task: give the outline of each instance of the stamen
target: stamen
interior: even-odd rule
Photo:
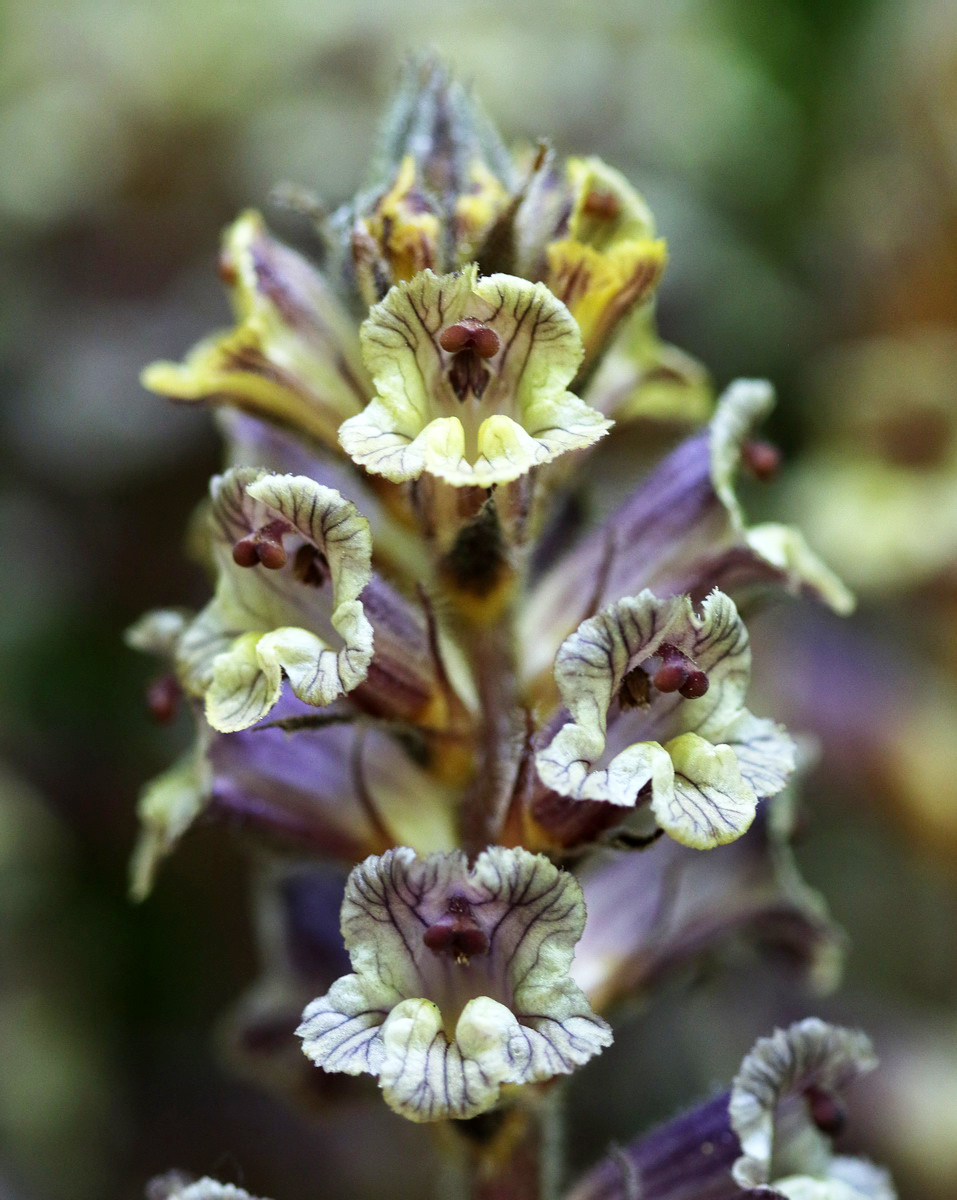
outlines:
[[[696,669],[689,672],[685,681],[678,689],[680,695],[687,699],[696,699],[704,695],[709,690],[709,679],[705,673]]]
[[[453,894],[447,900],[447,912],[423,932],[423,942],[433,953],[452,956],[458,965],[467,965],[471,957],[489,953],[489,940],[472,915],[471,906],[464,896]]]
[[[238,281],[238,271],[230,256],[224,253],[219,258],[217,264],[217,272],[222,283],[230,288],[234,287]]]
[[[329,578],[329,568],[327,558],[312,545],[304,544],[296,552],[293,564],[293,574],[301,582],[309,586],[322,587]]]
[[[444,329],[439,337],[439,343],[442,349],[450,353],[457,354],[462,351],[473,350],[480,358],[487,359],[492,357],[499,351],[500,339],[493,329],[474,318],[464,318],[463,320]]]
[[[620,216],[621,206],[617,197],[609,191],[596,189],[589,192],[586,196],[582,206],[582,211],[589,216],[610,220]]]
[[[688,677],[688,658],[674,647],[664,644],[661,648],[662,663],[652,678],[652,683],[657,690],[667,693],[678,691],[686,681]]]
[[[762,482],[768,481],[776,475],[781,465],[781,454],[777,447],[769,442],[757,440],[747,440],[742,447],[742,462],[755,477]]]
[[[166,674],[153,681],[147,689],[146,698],[147,707],[152,718],[157,722],[163,724],[169,723],[177,714],[182,696],[182,690],[176,677],[172,674]]]
[[[474,349],[467,348],[455,354],[450,365],[448,375],[450,385],[459,401],[464,401],[470,393],[480,400],[488,383],[490,376]]]
[[[620,708],[624,711],[629,711],[635,708],[648,708],[650,701],[650,691],[651,681],[646,671],[641,666],[637,666],[625,675],[620,688],[618,697]]]
[[[844,1130],[846,1123],[846,1111],[842,1103],[833,1095],[812,1084],[804,1093],[811,1119],[820,1131],[832,1137],[837,1136]]]
[[[252,537],[247,537],[236,542],[233,547],[232,556],[236,565],[245,568],[252,568],[258,564],[259,560],[257,547]]]
[[[652,678],[652,683],[659,691],[667,693],[677,692],[686,699],[696,699],[704,695],[709,689],[709,679],[705,673],[697,669],[689,658],[675,647],[664,643],[660,649],[662,664]]]
[[[290,526],[283,520],[277,519],[235,543],[232,553],[234,562],[241,567],[250,568],[260,563],[268,569],[277,570],[286,565],[288,555],[282,543],[282,536],[290,530]]]

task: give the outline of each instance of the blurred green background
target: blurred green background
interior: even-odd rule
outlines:
[[[781,390],[771,432],[788,454],[783,480],[756,503],[798,525],[860,593],[860,612],[846,624],[789,606],[770,612],[754,630],[761,710],[819,738],[824,756],[810,783],[801,864],[852,938],[844,988],[825,1001],[791,993],[770,972],[739,965],[669,993],[623,1027],[618,1048],[584,1072],[576,1087],[577,1156],[593,1155],[728,1078],[755,1037],[810,1011],[871,1028],[886,1069],[855,1115],[857,1138],[896,1171],[902,1198],[944,1200],[957,1194],[957,334],[957,12],[948,0],[609,0],[604,3],[269,1],[4,0],[0,9],[0,373],[0,1195],[4,1200],[136,1198],[149,1175],[176,1166],[231,1179],[278,1200],[396,1194],[390,1153],[401,1153],[412,1174],[405,1196],[427,1195],[431,1165],[421,1133],[378,1107],[346,1104],[310,1122],[230,1072],[215,1053],[215,1024],[256,973],[248,860],[241,846],[213,830],[192,834],[142,908],[124,898],[137,790],[188,738],[185,726],[157,731],[140,702],[152,668],[123,647],[120,632],[148,606],[202,602],[207,585],[181,552],[184,526],[219,458],[208,414],[170,408],[137,387],[142,365],[181,352],[229,315],[214,269],[219,231],[243,206],[263,207],[278,232],[303,241],[302,222],[266,206],[272,184],[293,180],[335,205],[361,184],[378,116],[405,52],[432,45],[470,80],[509,141],[550,135],[560,152],[598,154],[624,171],[649,199],[672,252],[659,307],[663,335],[705,360],[720,386],[737,375],[769,375]]]

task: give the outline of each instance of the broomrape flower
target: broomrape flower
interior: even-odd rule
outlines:
[[[342,909],[342,933],[354,970],[306,1008],[299,1031],[306,1054],[325,1070],[377,1075],[385,1100],[394,1110],[415,1121],[472,1117],[495,1105],[504,1085],[541,1081],[573,1071],[611,1042],[610,1028],[592,1010],[567,973],[586,918],[580,888],[573,878],[541,856],[497,847],[481,853],[471,868],[461,852],[420,859],[407,847],[365,860],[349,877]]]
[[[567,1196],[567,1200],[727,1200],[749,1197],[771,1200],[897,1200],[888,1172],[863,1159],[833,1154],[831,1142],[844,1126],[843,1091],[856,1079],[873,1070],[877,1061],[866,1035],[811,1018],[758,1040],[743,1061],[731,1089],[632,1143],[591,1171]]]
[[[177,1171],[152,1179],[146,1189],[146,1200],[258,1200],[244,1189],[231,1184],[223,1184],[207,1176],[192,1180]]]
[[[568,309],[544,286],[499,273],[479,279],[476,264],[454,275],[436,276],[427,270],[391,290],[362,326],[363,354],[378,394],[360,414],[344,422],[339,431],[341,445],[357,464],[396,483],[416,479],[425,471],[456,486],[488,487],[508,482],[567,451],[587,447],[603,435],[611,423],[565,389],[576,374],[583,355],[581,335]]]
[[[161,716],[182,698],[197,726],[193,749],[143,794],[133,894],[146,895],[160,861],[201,816],[236,826],[297,858],[269,875],[280,901],[256,989],[233,1019],[233,1041],[240,1053],[263,1025],[291,1037],[291,1013],[312,993],[297,1030],[307,1059],[331,1075],[374,1076],[389,1107],[413,1121],[467,1120],[500,1108],[511,1123],[481,1169],[495,1173],[521,1143],[549,1080],[573,1073],[612,1042],[603,1011],[734,933],[781,946],[825,982],[833,976],[835,935],[818,900],[800,882],[775,816],[796,759],[788,733],[745,707],[752,657],[742,613],[772,589],[849,610],[851,595],[789,526],[748,524],[735,490],[737,472],[772,474],[776,454],[752,435],[774,401],[769,384],[739,380],[714,404],[706,371],[657,335],[653,298],[667,258],[646,203],[619,173],[594,158],[559,159],[545,144],[512,157],[466,93],[432,62],[414,65],[387,125],[372,181],[318,225],[325,247],[322,272],[247,212],[225,234],[220,268],[236,314],[236,328],[201,342],[181,364],[154,364],[144,382],[174,400],[214,404],[228,450],[201,523],[213,597],[198,614],[161,609],[131,630],[131,643],[160,655],[167,672],[153,698]],[[666,417],[671,428],[699,424],[710,418],[637,482],[623,425]],[[628,483],[620,504],[598,523],[588,518],[588,482],[599,473]],[[339,926],[352,971],[337,966],[343,946],[330,947],[331,907],[347,871]],[[745,1118],[733,1117],[749,1163],[764,1153]],[[667,895],[676,900],[666,947],[654,922]],[[621,854],[663,832],[672,840],[640,857]],[[301,1091],[301,1075],[266,1053],[291,1090]],[[581,872],[594,923],[569,863]]]

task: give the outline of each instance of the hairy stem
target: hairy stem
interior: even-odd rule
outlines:
[[[452,1123],[448,1142],[454,1154],[454,1186],[444,1195],[463,1200],[556,1200],[560,1178],[559,1117],[558,1088],[552,1086],[547,1094],[538,1096],[534,1105],[517,1107],[509,1111],[498,1111],[470,1121]]]
[[[468,629],[467,643],[480,703],[477,770],[471,786],[467,789],[461,812],[463,846],[470,855],[479,854],[487,845],[496,843],[507,815],[520,761],[523,731],[523,719],[517,697],[513,639],[510,620],[504,619],[489,626]]]

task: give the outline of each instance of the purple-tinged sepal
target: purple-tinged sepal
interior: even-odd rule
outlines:
[[[181,363],[157,362],[145,369],[142,379],[146,388],[179,401],[200,401],[236,408],[287,426],[331,446],[336,446],[336,432],[341,421],[359,411],[369,396],[369,383],[361,362],[355,326],[315,267],[299,254],[271,237],[259,214],[250,210],[237,219],[224,235],[219,270],[230,292],[237,323],[233,330],[203,339]]]
[[[749,439],[754,426],[770,411],[774,399],[769,383],[739,379],[723,393],[708,429],[683,442],[640,484],[617,510],[569,551],[552,562],[533,588],[521,617],[520,635],[530,648],[525,673],[534,682],[544,677],[560,641],[585,617],[620,599],[649,587],[660,595],[687,593],[699,601],[716,587],[740,600],[756,590],[773,589],[814,599],[842,614],[852,611],[854,599],[835,574],[814,554],[796,528],[772,523],[749,526],[735,491],[735,480],[743,460],[754,462],[756,451],[771,449]]]
[[[667,837],[638,854],[608,849],[592,857],[579,875],[590,919],[577,949],[572,974],[598,1012],[607,1014],[620,1002],[652,996],[668,978],[703,961],[739,961],[743,951],[777,962],[788,977],[817,995],[833,991],[840,979],[845,937],[829,916],[822,897],[802,880],[791,850],[794,816],[790,790],[762,804],[755,822],[744,836],[703,856]]]

